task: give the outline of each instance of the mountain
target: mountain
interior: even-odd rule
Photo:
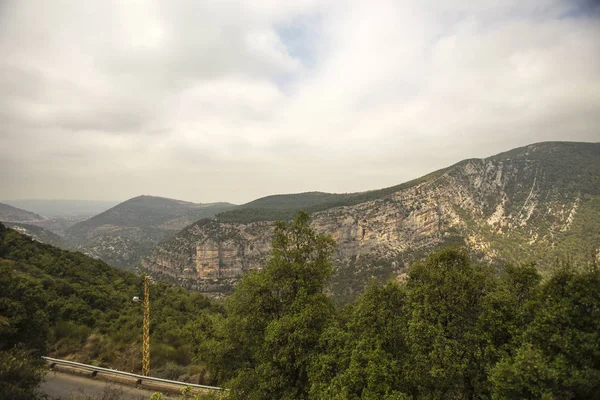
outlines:
[[[43,220],[44,218],[38,214],[15,207],[4,203],[0,203],[0,221],[13,222],[27,222],[39,220]]]
[[[268,256],[274,223],[272,216],[288,217],[303,207],[312,213],[312,226],[320,233],[330,234],[337,242],[334,266],[336,271],[331,289],[341,299],[349,299],[360,292],[371,276],[381,280],[402,276],[410,263],[435,249],[449,245],[466,246],[476,259],[496,264],[527,260],[536,263],[541,270],[548,269],[559,257],[568,257],[578,264],[600,259],[600,143],[545,142],[519,148],[484,159],[469,159],[405,184],[371,192],[337,195],[318,193],[267,197],[218,215],[216,219],[204,219],[187,227],[170,240],[157,246],[142,262],[142,268],[159,277],[178,280],[185,285],[207,291],[227,291],[241,275],[264,264]]]
[[[129,268],[139,261],[140,257],[147,254],[156,244],[173,236],[186,226],[202,218],[210,217],[234,207],[228,203],[199,204],[159,197],[147,196],[140,196],[128,200],[113,207],[85,221],[76,224],[67,230],[66,237],[72,242],[77,244],[82,252],[122,268]]]

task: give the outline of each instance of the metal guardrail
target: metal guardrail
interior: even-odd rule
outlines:
[[[76,362],[46,357],[41,357],[51,364],[51,368],[55,365],[63,365],[90,371],[92,372],[92,376],[94,376],[99,372],[120,376],[124,376],[136,378],[138,384],[142,384],[144,381],[148,381],[162,383],[184,387],[188,386],[192,388],[216,391],[224,391],[224,389],[220,387],[209,386],[197,384],[182,382],[159,378],[149,376],[145,376],[112,369],[83,364]]]

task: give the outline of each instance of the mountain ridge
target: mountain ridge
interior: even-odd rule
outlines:
[[[320,233],[331,234],[338,244],[335,257],[336,276],[332,290],[339,292],[359,292],[370,275],[385,279],[391,276],[401,276],[412,261],[432,250],[450,244],[465,246],[479,259],[494,263],[509,262],[526,258],[545,268],[550,258],[576,252],[581,262],[600,257],[600,232],[600,212],[600,143],[544,142],[525,146],[482,159],[468,159],[415,180],[360,196],[343,198],[341,204],[312,212],[312,226]],[[157,246],[150,255],[142,259],[142,268],[157,276],[178,280],[183,284],[205,290],[220,290],[234,284],[241,275],[264,264],[270,248],[270,242],[274,221],[264,218],[278,213],[264,213],[260,208],[256,215],[243,215],[239,218],[222,218],[227,213],[217,215],[215,219],[199,221],[187,227],[172,239]],[[323,202],[315,208],[324,207],[331,203]],[[357,197],[368,201],[356,202]]]
[[[38,242],[54,246],[55,247],[66,250],[71,250],[75,247],[63,237],[48,230],[40,226],[22,223],[10,222],[3,221],[2,223],[8,228],[10,228],[22,234],[30,237]]]
[[[45,218],[40,215],[33,212],[29,211],[4,203],[0,203],[0,221],[13,222],[25,222],[39,220],[44,220]]]
[[[447,167],[403,183],[382,189],[377,189],[360,192],[344,193],[309,192],[290,194],[281,194],[263,197],[223,213],[217,214],[216,218],[221,222],[254,222],[283,219],[288,220],[292,218],[294,214],[301,210],[311,213],[325,210],[331,208],[358,204],[379,198],[405,188],[416,185],[426,180],[438,177],[451,167]],[[298,199],[307,195],[319,195],[321,201],[314,201],[304,202]],[[285,200],[278,203],[292,204],[296,205],[287,207],[273,206],[272,200],[276,198]]]

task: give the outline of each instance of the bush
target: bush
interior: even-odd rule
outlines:
[[[0,399],[23,400],[29,400],[37,397],[35,391],[42,379],[45,372],[45,361],[39,357],[32,355],[32,352],[18,347],[9,350],[0,352]]]

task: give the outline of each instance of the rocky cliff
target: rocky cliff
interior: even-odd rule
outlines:
[[[600,245],[600,144],[578,143],[540,143],[485,159],[466,160],[426,179],[422,179],[372,200],[330,208],[312,213],[312,225],[318,232],[331,235],[337,243],[335,261],[336,272],[331,289],[342,298],[361,290],[371,276],[380,279],[401,276],[410,263],[435,248],[447,245],[463,245],[468,247],[476,258],[494,263],[534,261],[543,269],[552,267],[557,257],[568,256],[577,262],[585,262],[597,257]],[[219,217],[200,221],[183,230],[171,240],[158,246],[142,262],[142,268],[155,275],[179,280],[183,284],[208,291],[224,291],[247,271],[263,266],[269,253],[274,221],[238,222]]]

